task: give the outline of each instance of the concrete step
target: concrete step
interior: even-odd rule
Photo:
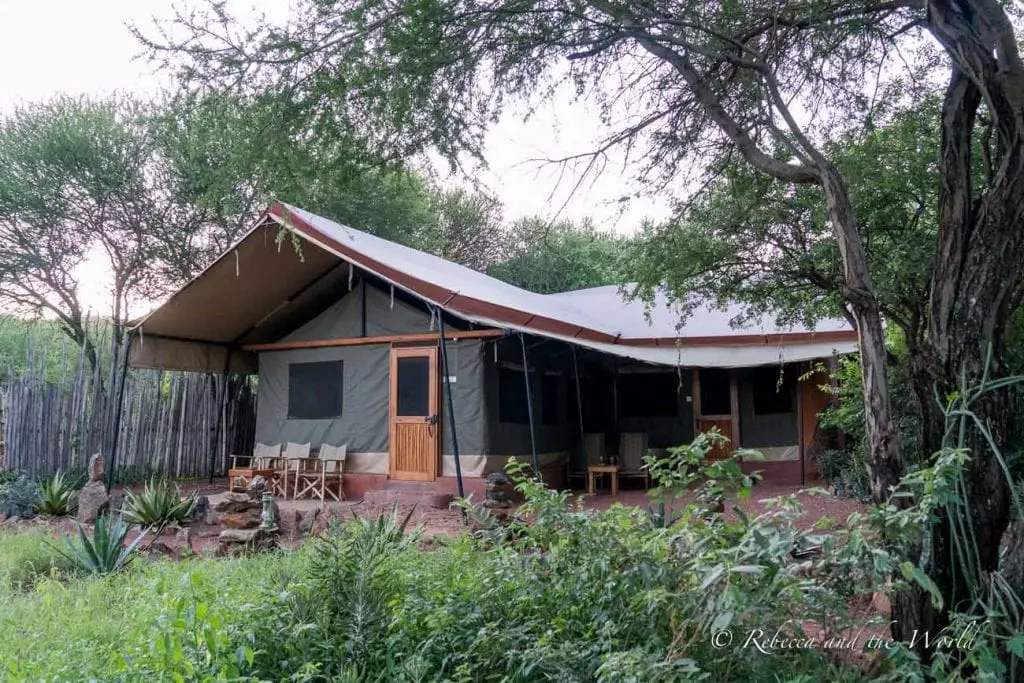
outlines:
[[[424,484],[416,482],[388,482],[384,488],[364,492],[363,502],[387,507],[395,504],[425,506],[443,509],[447,508],[454,498],[451,494],[438,492],[433,484]]]

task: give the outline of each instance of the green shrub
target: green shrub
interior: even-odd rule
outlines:
[[[23,518],[31,517],[35,515],[39,502],[39,493],[37,485],[24,473],[6,473],[0,483],[0,514],[8,517],[17,516]]]
[[[62,575],[69,573],[73,568],[73,564],[52,546],[51,537],[43,531],[34,529],[18,532],[0,533],[0,595],[6,591],[16,591],[32,588],[41,578],[55,574]]]
[[[194,511],[197,499],[195,491],[183,498],[179,486],[165,479],[151,479],[146,485],[143,491],[137,493],[128,491],[126,495],[123,517],[126,522],[144,527],[155,527],[159,529],[172,525],[182,525],[188,523]]]
[[[70,515],[77,506],[77,488],[74,481],[66,475],[59,469],[53,477],[39,484],[39,500],[38,513],[57,517]]]
[[[129,527],[120,516],[110,515],[101,515],[96,521],[91,539],[86,533],[83,527],[76,523],[78,538],[77,544],[67,535],[62,537],[66,549],[58,550],[79,569],[92,574],[107,574],[122,570],[130,563],[139,544],[145,536],[145,531],[129,544],[125,546],[125,541]]]

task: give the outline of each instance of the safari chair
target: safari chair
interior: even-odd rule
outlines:
[[[281,490],[284,497],[288,495],[289,484],[291,486],[293,499],[297,480],[297,473],[300,469],[302,461],[310,457],[311,443],[300,444],[288,442],[285,447],[280,463],[281,481]]]
[[[281,443],[272,445],[256,443],[252,455],[231,455],[231,469],[258,469],[263,468],[268,461],[280,456],[281,450]]]
[[[308,493],[313,498],[319,499],[322,505],[327,501],[328,497],[336,501],[345,500],[343,489],[343,472],[347,451],[347,445],[333,446],[324,444],[321,448],[318,458],[302,460],[296,476],[296,498]]]
[[[621,433],[620,438],[619,457],[620,477],[643,478],[645,490],[650,487],[650,476],[643,459],[648,450],[648,435],[644,433]]]

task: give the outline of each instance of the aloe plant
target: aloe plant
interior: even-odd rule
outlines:
[[[105,574],[119,571],[128,566],[134,557],[135,552],[146,533],[141,533],[131,544],[125,545],[125,541],[129,527],[120,516],[102,515],[97,519],[91,539],[81,524],[77,524],[78,543],[74,542],[70,536],[66,535],[61,536],[66,548],[54,547],[79,569],[92,574]]]
[[[59,470],[51,478],[40,483],[39,488],[39,495],[38,512],[45,515],[56,516],[65,516],[71,514],[77,506],[75,482],[68,478],[63,471]]]
[[[127,523],[146,527],[164,528],[170,525],[180,525],[188,522],[194,511],[197,498],[195,492],[183,498],[179,486],[166,480],[151,480],[146,485],[143,491],[136,493],[128,491],[122,516]]]

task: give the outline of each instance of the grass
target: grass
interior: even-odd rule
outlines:
[[[295,560],[295,554],[285,552],[257,557],[226,560],[195,558],[184,562],[140,561],[125,573],[106,576],[65,576],[68,568],[59,554],[43,541],[54,540],[41,531],[0,533],[0,632],[0,680],[80,681],[85,680],[158,680],[169,667],[166,662],[181,653],[184,645],[161,637],[161,633],[190,634],[198,605],[205,605],[204,621],[226,632],[246,618],[242,607],[260,594],[257,587],[270,586]]]
[[[53,547],[59,541],[42,530],[31,530],[17,533],[0,533],[0,596],[32,589],[38,581],[46,577],[61,575],[65,575],[71,571],[72,563]]]

